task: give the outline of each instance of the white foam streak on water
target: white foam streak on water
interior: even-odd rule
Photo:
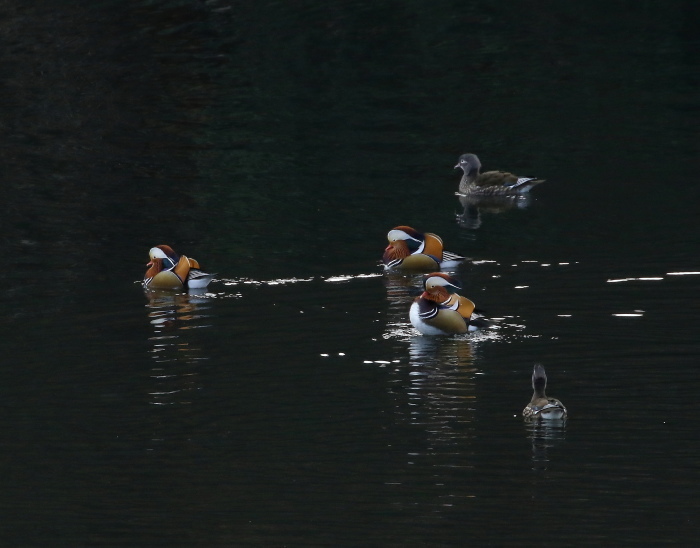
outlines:
[[[381,273],[373,273],[371,274],[344,275],[331,276],[331,277],[324,278],[324,282],[339,282],[346,281],[354,279],[371,278],[379,277],[384,275]]]
[[[610,283],[615,283],[631,281],[660,281],[664,279],[663,277],[626,277],[628,278],[608,279],[607,282]]]
[[[655,276],[651,277],[631,277],[608,279],[607,282],[610,283],[615,283],[631,281],[660,281],[666,279],[662,276]],[[679,271],[677,272],[667,272],[665,276],[677,276],[696,275],[700,275],[700,271]]]
[[[312,278],[285,278],[270,280],[256,280],[247,278],[235,279],[221,279],[221,282],[228,286],[235,285],[286,285],[296,283],[313,281],[316,278],[310,277]]]
[[[229,279],[223,278],[219,280],[226,286],[238,285],[265,285],[269,286],[282,285],[286,285],[304,282],[311,282],[320,279],[326,282],[341,282],[356,279],[373,278],[382,276],[382,273],[372,273],[368,274],[357,274],[339,275],[324,277],[318,277],[298,278],[294,277],[269,280],[257,280],[248,278],[234,279]]]

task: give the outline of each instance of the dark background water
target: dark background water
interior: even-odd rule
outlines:
[[[53,0],[36,5],[5,1],[0,9],[3,212],[0,223],[3,252],[2,449],[0,543],[4,545],[457,546],[471,543],[499,545],[692,545],[700,532],[698,408],[698,237],[699,10],[697,2],[578,3],[452,2],[248,2],[211,1],[71,2]],[[498,320],[498,328],[475,336],[433,339],[416,334],[406,315],[420,278],[382,275],[378,265],[388,229],[400,223],[439,233],[449,249],[475,259],[458,271],[467,295]],[[453,164],[464,151],[478,153],[484,166],[547,178],[524,209],[462,211]],[[166,242],[219,274],[205,296],[145,294],[139,285],[150,246]],[[519,414],[531,396],[530,373],[535,361],[547,366],[550,393],[566,403],[571,417],[564,427],[525,426]]]

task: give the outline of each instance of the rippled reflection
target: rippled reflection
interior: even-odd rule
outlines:
[[[566,432],[566,419],[562,420],[543,420],[525,421],[525,427],[528,439],[530,439],[532,444],[532,456],[533,470],[547,470],[550,461],[549,450],[555,447],[564,441]]]
[[[407,340],[418,333],[411,325],[409,319],[409,310],[413,299],[421,294],[422,275],[399,274],[389,273],[384,276],[384,282],[387,292],[387,299],[389,306],[387,313],[387,325],[383,338],[397,338]]]
[[[471,427],[476,400],[475,377],[478,371],[474,364],[474,354],[471,341],[467,338],[451,338],[415,336],[409,343],[409,366],[404,384],[407,397],[405,409],[397,409],[397,414],[404,420],[424,430],[426,439],[434,451],[439,447],[454,447],[457,456],[464,449],[459,442],[463,438],[470,437]],[[460,458],[456,457],[451,464],[458,465]]]
[[[465,434],[463,425],[470,422],[476,397],[474,380],[477,370],[474,364],[474,355],[471,341],[466,338],[454,338],[446,340],[438,337],[417,337],[412,338],[409,344],[409,364],[407,390],[409,410],[408,420],[413,424],[422,425],[430,439],[438,443],[450,443]]]
[[[464,211],[456,215],[457,224],[463,228],[474,230],[479,229],[482,223],[481,213],[495,214],[499,214],[509,210],[527,208],[530,202],[530,195],[514,196],[499,196],[495,197],[487,196],[468,196],[457,194],[460,203]]]
[[[474,461],[477,450],[475,416],[477,403],[476,382],[478,371],[475,362],[472,341],[467,338],[426,337],[417,335],[408,340],[408,365],[403,362],[389,367],[390,375],[389,391],[394,401],[394,414],[397,427],[403,432],[403,466],[387,478],[387,484],[412,486],[415,498],[408,500],[405,492],[397,505],[425,506],[425,516],[438,516],[444,509],[476,495],[468,483],[463,482],[463,474],[475,466]]]
[[[152,345],[150,351],[153,362],[151,372],[152,384],[148,387],[149,402],[154,405],[191,404],[192,392],[201,388],[198,370],[199,365],[209,357],[198,346],[191,341],[190,330],[209,327],[207,310],[210,301],[205,290],[192,290],[188,293],[176,293],[172,291],[146,290],[148,317],[155,333],[149,339]]]

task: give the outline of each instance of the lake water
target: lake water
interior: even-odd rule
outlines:
[[[6,3],[1,20],[3,241],[2,461],[0,545],[45,546],[375,546],[694,545],[699,532],[700,393],[698,158],[700,57],[698,4],[679,1],[616,6],[607,3],[518,5],[514,3],[137,1]],[[420,286],[421,276],[384,275],[379,265],[389,228],[403,224],[442,235],[446,248],[471,258],[457,273],[466,295],[495,319],[495,328],[472,335],[434,338],[419,335],[408,322],[408,309]],[[460,174],[451,168],[463,152],[477,153],[485,167],[546,178],[528,200],[499,208],[462,204],[455,194]],[[202,295],[145,292],[140,285],[151,246],[166,243],[197,260],[217,278]],[[531,397],[530,374],[537,361],[548,369],[548,393],[566,403],[570,419],[564,424],[526,425],[520,413]]]

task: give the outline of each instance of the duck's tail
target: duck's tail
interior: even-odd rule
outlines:
[[[531,188],[546,181],[543,179],[532,178],[524,177],[520,177],[511,185],[509,185],[512,190],[520,194],[524,194],[529,192]]]

